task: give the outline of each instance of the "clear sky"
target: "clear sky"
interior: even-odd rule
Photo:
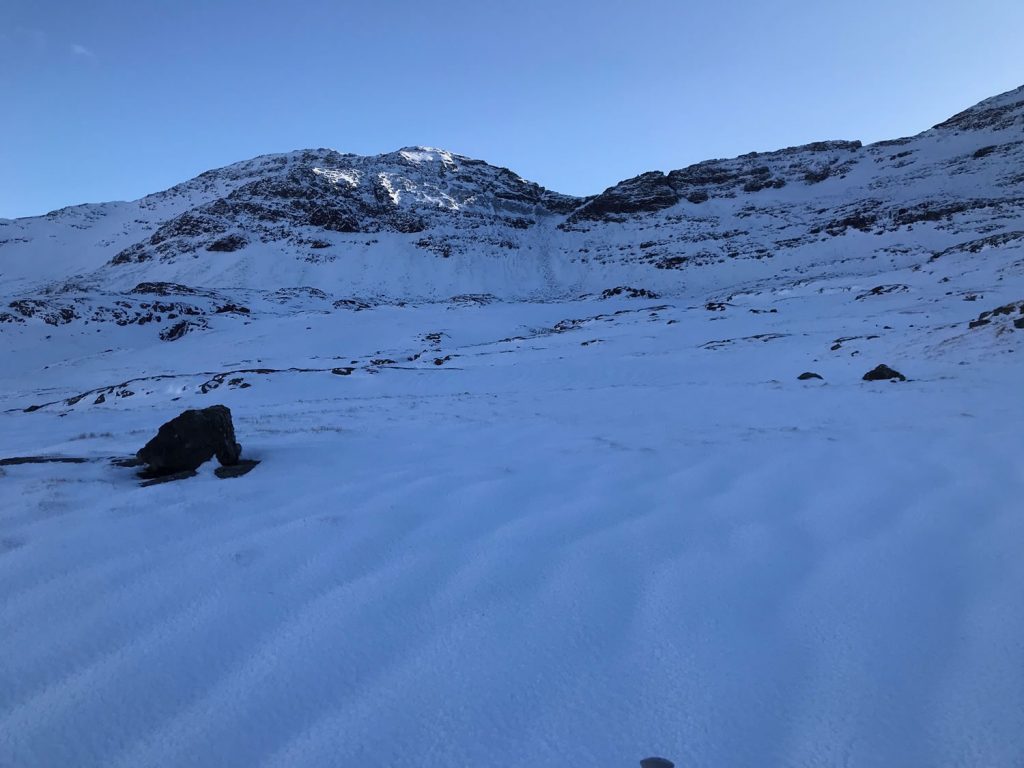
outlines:
[[[645,170],[678,168],[697,161],[831,138],[875,140],[916,133],[981,99],[1024,84],[1024,1],[1015,0],[862,0],[856,3],[821,0],[629,0],[437,0],[428,3],[405,0],[3,0],[0,4],[0,216],[34,215],[69,204],[141,197],[212,168],[263,153],[322,146],[369,155],[415,144],[438,146],[504,166],[558,191],[587,195]]]

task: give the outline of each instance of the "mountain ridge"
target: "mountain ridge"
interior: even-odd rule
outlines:
[[[410,151],[440,152],[463,159],[474,159],[470,156],[446,149],[421,145],[410,145],[376,155],[359,155],[328,147],[300,148],[283,152],[264,153],[203,171],[190,178],[172,185],[165,190],[147,194],[134,200],[114,200],[71,204],[39,214],[15,217],[0,217],[0,221],[5,222],[51,217],[74,209],[122,203],[140,202],[148,198],[160,195],[213,174],[268,158],[275,158],[311,152],[329,152],[348,157],[374,158]],[[997,109],[1001,111],[1024,102],[1024,84],[1015,88],[983,99],[922,132],[956,126],[971,115],[983,110]],[[833,139],[786,146],[770,150],[757,150],[730,157],[709,158],[674,171],[709,163],[740,158],[799,150],[825,144],[860,144],[864,146],[883,145],[911,138],[921,133],[902,138],[881,140],[864,145],[860,140]],[[624,179],[610,186],[606,190],[631,179],[651,173],[667,174],[672,172],[653,169]],[[587,195],[564,195],[584,201],[596,197],[599,192]]]
[[[867,145],[854,141],[825,141],[697,163],[677,170],[645,172],[587,197],[564,195],[527,180],[511,170],[442,149],[414,145],[371,157],[322,148],[263,155],[209,171],[136,201],[72,206],[43,216],[0,221],[0,276],[14,293],[58,292],[54,285],[121,291],[153,281],[208,287],[269,290],[298,286],[376,300],[435,300],[458,294],[487,293],[514,298],[564,297],[621,284],[639,284],[669,293],[815,268],[815,264],[856,262],[858,257],[842,253],[864,235],[876,236],[862,259],[882,257],[901,263],[957,247],[958,242],[1017,230],[1010,222],[1024,210],[1024,86],[985,100],[916,135]],[[696,268],[725,263],[729,274],[699,274]],[[774,261],[770,269],[742,263]],[[915,225],[929,230],[907,235]]]

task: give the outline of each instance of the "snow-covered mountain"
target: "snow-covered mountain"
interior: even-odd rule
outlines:
[[[413,148],[369,158],[316,149],[238,162],[139,201],[71,207],[39,218],[0,221],[0,682],[0,766],[561,766],[568,762],[616,768],[659,753],[687,766],[1024,766],[1024,557],[1024,451],[1024,88],[983,102],[915,137],[880,143],[828,142],[640,175],[583,200],[548,191],[504,169],[439,150]],[[246,476],[220,480],[208,463],[192,478],[145,487],[123,462],[184,408],[227,404],[244,457],[262,462]],[[899,371],[905,382],[864,380],[881,363]]]
[[[263,156],[222,168],[135,202],[71,207],[41,217],[0,221],[0,276],[8,293],[16,286],[30,298],[44,285],[69,301],[90,290],[126,291],[143,282],[170,282],[203,288],[275,290],[308,286],[334,297],[371,301],[438,300],[465,293],[490,293],[502,298],[563,298],[628,282],[671,292],[697,283],[713,287],[747,280],[801,274],[823,268],[869,274],[879,263],[911,265],[953,248],[1009,247],[1021,238],[1020,214],[1024,206],[1024,87],[983,102],[918,136],[864,146],[858,142],[832,141],[699,164],[667,173],[647,172],[584,200],[554,193],[501,168],[440,150],[412,148],[370,158],[321,149]],[[701,269],[722,263],[727,269]]]

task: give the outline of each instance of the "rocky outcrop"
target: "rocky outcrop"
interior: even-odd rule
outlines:
[[[629,298],[635,298],[654,299],[659,298],[658,294],[653,291],[647,289],[628,286],[618,286],[616,287],[603,290],[599,297],[602,299],[609,299],[614,297],[623,296]]]
[[[665,174],[656,171],[645,173],[610,188],[576,210],[569,218],[569,223],[585,220],[606,220],[624,214],[642,213],[658,211],[676,204],[680,197]]]
[[[997,323],[1001,320],[1011,322],[1002,322],[1003,326],[1012,324],[1015,329],[1024,329],[1024,301],[1018,301],[1002,305],[990,310],[982,311],[975,320],[969,322],[968,327],[973,329]]]
[[[158,477],[193,471],[215,456],[221,465],[230,466],[238,463],[242,448],[236,441],[230,409],[223,405],[215,405],[199,410],[187,410],[160,427],[157,435],[138,451],[137,458],[148,466],[144,473],[148,477]]]
[[[963,131],[989,129],[1003,130],[1024,125],[1024,85],[1014,90],[986,100],[958,114],[935,126],[935,130],[948,131]]]
[[[865,381],[907,381],[904,375],[884,364],[880,364],[870,371],[869,371],[861,378]]]
[[[535,227],[538,217],[566,215],[580,204],[581,199],[555,193],[523,179],[509,170],[441,150],[413,147],[374,157],[363,157],[322,149],[254,159],[267,169],[253,178],[243,174],[241,182],[222,195],[187,210],[164,222],[146,239],[121,249],[109,262],[113,267],[155,261],[167,262],[199,252],[234,253],[254,242],[281,242],[315,251],[332,247],[328,234],[420,233],[435,226],[476,230],[482,222],[511,232]]]
[[[862,146],[859,141],[830,141],[789,148],[767,153],[754,152],[729,160],[710,160],[669,172],[648,172],[622,182],[606,190],[575,210],[566,222],[566,229],[585,221],[613,221],[627,214],[652,213],[671,207],[683,200],[697,206],[713,198],[731,198],[764,190],[781,189],[789,184],[817,184],[831,177],[842,177],[859,159]]]

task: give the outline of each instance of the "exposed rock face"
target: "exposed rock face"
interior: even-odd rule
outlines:
[[[960,113],[937,125],[935,129],[957,131],[991,129],[1003,130],[1017,126],[1024,127],[1024,113],[1020,108],[1024,103],[1024,85],[1014,90],[986,100]]]
[[[654,299],[658,298],[658,294],[647,289],[628,286],[619,286],[603,290],[600,296],[603,300],[619,296],[625,296],[629,298],[635,298]]]
[[[160,338],[165,341],[173,341],[179,339],[185,335],[189,329],[189,325],[187,321],[180,321],[160,332]]]
[[[179,321],[170,326],[164,328],[159,334],[160,339],[164,341],[175,341],[181,338],[195,328],[204,329],[209,326],[204,319],[200,318],[199,319]]]
[[[570,221],[607,219],[618,214],[658,211],[676,204],[680,197],[665,174],[656,171],[642,174],[608,189],[584,205],[572,214]]]
[[[207,250],[213,252],[233,252],[245,247],[248,243],[245,237],[238,234],[231,234],[216,240],[207,246]]]
[[[236,442],[230,409],[223,405],[215,405],[201,410],[188,410],[161,426],[157,435],[137,453],[137,458],[148,465],[146,476],[154,477],[192,471],[215,456],[222,465],[230,466],[238,463],[242,447]]]
[[[974,329],[982,326],[989,325],[1000,320],[1005,320],[1019,316],[1012,320],[1013,328],[1020,329],[1024,328],[1024,300],[1003,305],[991,310],[981,312],[975,320],[969,322],[969,328]]]
[[[124,248],[112,257],[110,265],[123,265],[157,260],[166,262],[199,251],[231,253],[244,249],[252,240],[282,241],[313,251],[332,247],[325,234],[419,233],[443,222],[458,230],[478,228],[484,220],[497,229],[524,230],[536,225],[536,217],[569,213],[581,200],[551,192],[505,169],[445,151],[412,146],[380,157],[361,157],[323,148],[257,158],[246,165],[262,167],[263,172],[237,185],[226,194],[185,211],[161,224],[147,239]],[[426,238],[431,250],[443,249],[445,244]],[[515,238],[494,236],[495,246]],[[331,260],[310,255],[312,261]]]
[[[876,381],[891,380],[906,381],[906,376],[884,364],[880,364],[875,368],[868,372],[862,377],[864,381]]]
[[[797,376],[798,380],[805,381],[814,379],[818,379],[823,380],[822,376],[816,373],[812,372],[805,372]]]
[[[698,205],[712,198],[731,198],[743,193],[753,193],[768,189],[781,189],[790,183],[815,184],[834,176],[839,176],[856,164],[858,151],[863,147],[859,141],[830,141],[789,148],[768,153],[750,153],[731,160],[710,160],[668,173],[648,172],[613,186],[576,209],[567,221],[567,226],[583,221],[613,220],[624,214],[656,212],[673,206],[683,200]]]

